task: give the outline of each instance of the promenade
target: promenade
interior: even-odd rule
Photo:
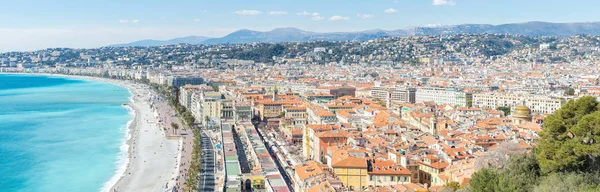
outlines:
[[[191,156],[193,149],[194,132],[189,128],[184,128],[188,126],[180,121],[176,113],[171,106],[169,106],[166,99],[158,97],[154,97],[152,101],[152,107],[158,120],[159,127],[161,128],[168,139],[175,140],[179,140],[178,150],[180,153],[177,159],[176,170],[173,175],[173,179],[175,183],[173,190],[178,191],[184,191],[185,187],[185,182],[189,175],[187,174],[191,163]],[[177,124],[179,128],[175,129],[170,125],[173,123]]]

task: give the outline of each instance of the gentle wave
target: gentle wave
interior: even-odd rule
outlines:
[[[136,113],[134,108],[130,106],[124,106],[128,109],[129,113],[133,118],[127,122],[125,129],[125,135],[122,140],[122,144],[120,147],[120,152],[117,159],[116,164],[118,168],[115,173],[108,181],[103,184],[101,191],[104,192],[110,192],[110,189],[117,184],[117,183],[124,175],[127,170],[130,161],[129,154],[129,150],[130,146],[128,143],[132,136],[132,129],[136,129],[133,127],[131,127],[132,123],[136,120]],[[130,95],[133,95],[129,98],[130,104],[134,104],[133,93],[128,89]]]

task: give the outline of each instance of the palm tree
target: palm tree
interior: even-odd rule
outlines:
[[[171,126],[173,129],[174,134],[176,134],[176,131],[179,127],[179,125],[173,122],[172,121]]]

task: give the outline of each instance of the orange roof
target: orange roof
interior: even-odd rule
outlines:
[[[309,127],[308,128],[312,129],[316,132],[329,131],[327,130],[337,129],[341,129],[336,125],[320,124],[311,124],[307,126]]]
[[[366,158],[347,157],[347,158],[344,159],[333,164],[332,167],[337,168],[360,168],[367,169]]]
[[[356,104],[328,104],[324,105],[327,106],[329,108],[345,108],[343,107],[353,108],[357,106]]]
[[[427,191],[427,189],[421,186],[414,183],[407,183],[405,184],[401,184],[404,186],[415,191]]]
[[[335,192],[335,190],[327,180],[326,182],[322,182],[317,185],[313,186],[308,189],[308,192]]]
[[[517,125],[517,127],[530,130],[534,132],[541,132],[542,130],[541,131],[541,126],[539,124],[531,122],[527,122]]]
[[[320,132],[315,134],[317,137],[322,138],[342,137],[348,137],[349,134],[350,133],[344,130],[330,130],[328,131]]]
[[[371,175],[411,175],[411,172],[407,169],[397,165],[392,161],[375,161],[375,163],[373,163],[373,168],[371,172],[367,172]]]
[[[285,109],[289,111],[290,110],[292,110],[305,111],[306,109],[306,107],[290,107]]]
[[[352,116],[353,111],[347,110],[341,110],[337,112],[337,114],[343,117],[349,118],[348,117]]]
[[[295,166],[295,171],[299,178],[302,180],[315,176],[320,175],[324,173],[322,169],[320,164],[314,161],[310,161],[304,164]]]
[[[328,111],[324,110],[319,110],[314,113],[318,116],[325,117],[330,116],[334,116],[336,115]]]

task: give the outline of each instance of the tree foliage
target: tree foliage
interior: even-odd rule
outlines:
[[[197,129],[193,129],[194,135],[193,148],[192,155],[192,159],[190,163],[190,167],[188,171],[188,175],[189,175],[186,180],[186,184],[189,190],[194,191],[196,192],[199,181],[199,175],[202,171],[201,168],[202,160],[201,162],[202,157],[201,148],[202,141],[200,137],[200,131]]]
[[[577,100],[568,102],[555,112],[544,119],[543,128],[540,134],[539,144],[537,150],[537,155],[542,171],[546,173],[564,171],[595,171],[600,170],[598,163],[600,151],[600,119],[600,112],[598,112],[598,103],[594,97],[583,97]]]
[[[515,154],[509,159],[505,168],[501,169],[485,168],[473,174],[470,182],[471,190],[469,191],[480,192],[495,191],[504,192],[523,192],[532,191],[536,186],[540,177],[540,170],[539,165],[534,155],[530,154]]]
[[[470,183],[470,191],[484,192],[489,191],[534,191],[538,192],[553,191],[600,191],[600,146],[598,142],[600,138],[600,104],[592,97],[583,97],[577,100],[569,101],[558,110],[544,119],[543,129],[540,134],[539,143],[535,150],[535,154],[512,154],[504,166],[488,166],[473,174]],[[505,157],[500,154],[499,158]]]
[[[575,90],[572,88],[568,88],[564,91],[564,95],[568,96],[572,96],[575,95]]]
[[[532,191],[538,182],[540,175],[540,168],[538,163],[534,155],[530,154],[519,154],[511,157],[508,163],[506,168],[500,171],[499,186],[502,186],[501,191],[512,192],[523,192]]]
[[[497,107],[497,110],[503,111],[505,116],[506,116],[510,115],[511,111],[511,108],[510,107],[500,106],[501,107]]]
[[[600,183],[600,175],[597,173],[580,173],[575,172],[571,173],[556,173],[543,178],[540,183],[533,191],[538,192],[560,191],[579,192],[591,192],[600,191],[600,185],[597,184]]]
[[[473,174],[471,179],[470,181],[471,191],[474,192],[494,192],[498,191],[499,187],[498,185],[499,181],[499,174],[497,170],[496,169],[484,168]]]
[[[224,50],[213,52],[211,53],[218,55],[227,55],[229,58],[233,58],[245,60],[253,60],[257,62],[272,62],[274,56],[279,57],[283,56],[286,52],[287,48],[281,44],[259,44],[256,48],[250,49],[235,48],[235,49]]]
[[[461,187],[460,183],[459,183],[455,181],[451,181],[453,182],[449,182],[444,186],[447,188],[452,189],[450,190],[455,191],[461,188]]]

